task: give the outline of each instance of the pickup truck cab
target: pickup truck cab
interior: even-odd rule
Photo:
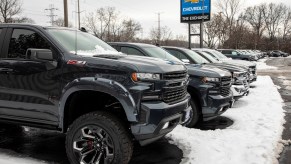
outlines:
[[[37,127],[59,131],[66,134],[66,149],[68,158],[71,164],[112,163],[126,164],[130,161],[133,150],[133,142],[138,141],[142,146],[153,142],[170,132],[178,125],[187,121],[189,117],[191,108],[189,104],[190,96],[187,92],[188,77],[185,65],[178,62],[170,62],[155,58],[128,56],[120,53],[106,43],[91,34],[68,28],[47,27],[25,24],[0,24],[0,104],[0,122]]]

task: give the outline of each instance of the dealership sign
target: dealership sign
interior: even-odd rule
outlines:
[[[208,21],[210,20],[211,10],[211,0],[181,0],[181,21],[182,23],[201,22],[202,20],[204,21]]]

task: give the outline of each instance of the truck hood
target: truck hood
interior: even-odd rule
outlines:
[[[226,70],[223,70],[219,68],[212,66],[208,65],[194,64],[190,64],[192,65],[187,65],[188,70],[188,74],[191,76],[205,77],[218,78],[226,76],[231,76],[230,72]]]
[[[181,62],[177,62],[159,59],[157,58],[148,57],[123,55],[97,55],[93,57],[93,61],[91,57],[91,62],[98,64],[98,63],[103,64],[105,63],[113,65],[118,68],[121,69],[125,67],[129,67],[133,69],[138,72],[151,73],[164,73],[171,72],[186,71],[186,66]]]
[[[206,65],[214,66],[218,68],[227,70],[231,72],[247,72],[249,71],[245,68],[237,66],[227,64],[223,63],[210,63]]]

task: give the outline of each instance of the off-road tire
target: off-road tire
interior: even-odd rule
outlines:
[[[73,145],[75,141],[74,140],[74,136],[85,127],[91,125],[100,127],[105,130],[111,138],[113,143],[114,149],[114,155],[113,159],[111,163],[114,164],[126,164],[130,161],[133,151],[133,140],[130,136],[129,131],[119,119],[114,115],[110,113],[101,111],[98,111],[90,113],[81,116],[72,123],[69,128],[67,133],[66,140],[66,150],[67,156],[71,164],[80,164],[78,157],[74,151]]]
[[[201,112],[199,110],[197,103],[192,99],[191,98],[190,103],[192,109],[191,110],[190,117],[189,122],[188,120],[185,124],[184,122],[184,126],[188,127],[189,128],[193,128],[201,119]]]

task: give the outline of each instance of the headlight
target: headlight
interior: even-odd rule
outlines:
[[[235,78],[236,77],[240,77],[243,73],[244,72],[233,72],[233,77]]]
[[[220,78],[213,78],[207,77],[203,77],[202,80],[204,83],[209,82],[220,82]]]
[[[138,82],[138,81],[147,80],[160,80],[160,74],[146,73],[132,73],[131,77],[133,81]]]

